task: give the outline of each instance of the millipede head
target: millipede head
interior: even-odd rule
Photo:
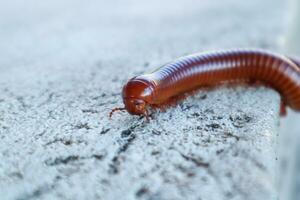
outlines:
[[[149,83],[143,80],[137,79],[130,79],[123,88],[122,94],[123,102],[128,113],[132,114],[133,115],[143,115],[145,116],[146,111],[149,100],[150,97],[151,99],[151,90],[152,92],[151,86]]]

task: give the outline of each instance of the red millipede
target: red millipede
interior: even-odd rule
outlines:
[[[110,118],[115,111],[122,110],[127,110],[130,114],[137,115],[142,115],[149,119],[149,108],[157,108],[171,104],[175,98],[204,86],[214,86],[222,83],[231,82],[259,82],[276,90],[280,93],[283,103],[296,111],[300,111],[300,68],[299,61],[274,53],[262,50],[222,50],[224,51],[206,52],[182,57],[163,66],[151,73],[137,76],[129,80],[125,85],[122,92],[123,101],[125,108],[116,108],[111,111]]]

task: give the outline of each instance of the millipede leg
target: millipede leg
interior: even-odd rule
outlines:
[[[281,100],[280,111],[280,116],[283,117],[287,115],[287,111],[285,103],[282,101]]]
[[[113,108],[109,114],[109,118],[111,119],[114,112],[121,111],[125,110],[125,108],[114,108],[114,110]]]
[[[144,114],[144,118],[145,117],[147,122],[151,121],[150,120],[150,116],[148,110],[146,109]]]

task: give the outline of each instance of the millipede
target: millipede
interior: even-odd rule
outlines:
[[[288,106],[294,110],[300,111],[300,62],[294,58],[287,57],[283,55],[264,50],[244,49],[237,49],[235,50],[223,50],[199,53],[186,56],[177,59],[164,65],[151,73],[137,76],[130,79],[124,86],[122,92],[124,107],[114,109],[109,113],[110,118],[115,111],[120,111],[125,110],[129,113],[135,115],[141,115],[145,117],[149,120],[150,109],[155,108],[161,108],[173,104],[175,99],[179,99],[183,96],[202,87],[213,86],[217,86],[224,83],[250,83],[257,82],[271,88],[275,89],[280,93],[283,104]]]

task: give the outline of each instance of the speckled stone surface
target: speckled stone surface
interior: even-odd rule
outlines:
[[[142,1],[132,0],[109,2],[76,0],[39,2],[30,0],[23,3],[17,1],[1,2],[0,9],[0,141],[0,199],[18,199],[22,200],[37,199],[177,199],[218,200],[226,199],[276,199],[276,150],[279,106],[280,98],[276,92],[262,87],[224,87],[203,91],[165,112],[157,112],[149,124],[142,119],[123,113],[116,114],[110,121],[107,113],[113,108],[121,105],[120,90],[126,80],[135,75],[152,70],[176,57],[207,49],[243,47],[277,48],[275,41],[282,29],[283,1],[279,0],[254,1],[248,2],[235,0],[215,1],[163,1]]]

